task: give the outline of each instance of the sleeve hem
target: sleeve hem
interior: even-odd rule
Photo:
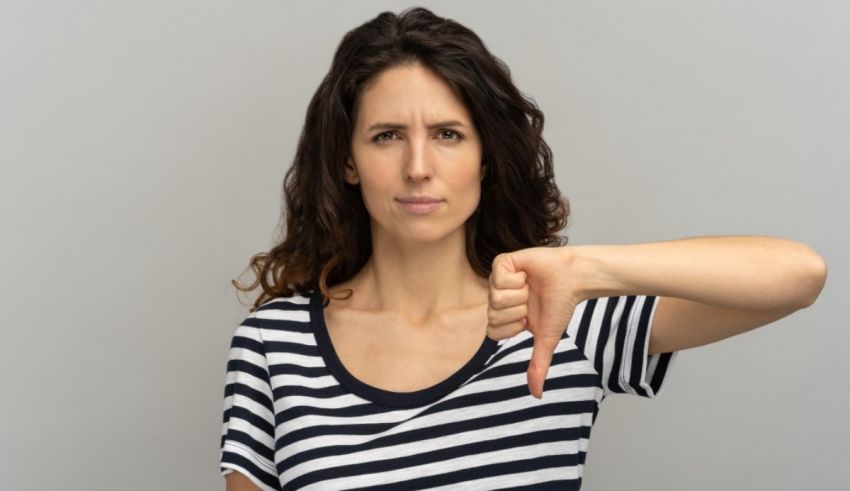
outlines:
[[[628,300],[632,299],[637,303],[627,308],[629,317],[625,321],[624,346],[634,346],[634,350],[629,350],[624,359],[617,369],[616,387],[605,388],[604,396],[616,393],[627,393],[652,399],[659,397],[662,393],[669,368],[675,359],[677,352],[649,354],[649,343],[654,315],[661,297],[649,295],[640,295],[632,297],[626,297],[626,306],[630,305]]]
[[[257,486],[264,491],[278,491],[278,488],[271,487],[243,467],[230,462],[223,462],[220,464],[221,470],[221,476],[225,477],[235,471],[238,471],[250,480]]]
[[[237,454],[246,459],[259,468],[272,475],[276,474],[277,471],[273,463],[259,455],[249,447],[233,440],[226,440],[225,443],[220,452],[222,456],[226,452]],[[222,460],[222,465],[229,463]]]

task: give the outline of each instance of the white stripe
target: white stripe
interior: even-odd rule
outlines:
[[[271,382],[274,387],[291,386],[297,386],[314,389],[319,389],[338,386],[339,384],[333,376],[329,375],[318,377],[307,377],[295,374],[279,374],[271,377]]]
[[[280,364],[292,364],[307,367],[323,367],[325,366],[321,357],[317,355],[317,356],[304,355],[295,353],[289,353],[272,351],[265,354],[268,361],[269,367]]]
[[[299,344],[306,346],[315,347],[316,345],[315,338],[312,332],[298,332],[281,329],[263,329],[262,336],[266,341],[277,342],[287,342]]]
[[[310,313],[309,309],[299,310],[270,309],[266,310],[257,311],[257,317],[263,319],[270,320],[289,321],[293,321],[306,323],[310,321]]]

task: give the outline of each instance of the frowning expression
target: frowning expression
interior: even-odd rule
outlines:
[[[462,233],[464,223],[478,206],[481,190],[481,141],[470,114],[462,100],[444,80],[421,64],[392,67],[381,73],[361,92],[352,139],[352,154],[347,163],[345,179],[352,184],[359,184],[365,205],[372,218],[373,231],[389,233],[397,239],[421,241],[434,241],[453,233]],[[428,196],[438,201],[434,204],[413,205],[402,203],[406,198]]]

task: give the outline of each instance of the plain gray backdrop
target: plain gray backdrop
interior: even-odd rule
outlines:
[[[538,102],[546,117],[545,136],[554,153],[558,186],[571,202],[570,244],[624,244],[706,235],[771,235],[807,243],[827,260],[827,287],[813,306],[749,333],[680,353],[658,400],[622,395],[606,399],[593,430],[583,490],[836,490],[850,487],[850,432],[847,420],[850,333],[840,308],[847,285],[850,96],[850,4],[844,1],[560,2],[229,2],[211,1],[61,2],[5,2],[0,9],[0,214],[2,229],[2,405],[0,409],[0,468],[4,490],[224,489],[218,466],[226,354],[234,329],[248,313],[230,283],[246,266],[251,255],[271,247],[280,213],[282,177],[291,162],[307,105],[344,33],[383,11],[421,5],[469,26],[510,67],[517,87]]]

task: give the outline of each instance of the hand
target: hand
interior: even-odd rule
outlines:
[[[564,247],[534,247],[497,255],[493,261],[489,281],[490,287],[489,296],[487,336],[497,340],[511,337],[526,329],[533,335],[533,346],[527,376],[530,393],[538,399],[542,398],[543,386],[554,352],[572,316],[576,306],[581,300],[576,278],[571,269],[571,263]]]

